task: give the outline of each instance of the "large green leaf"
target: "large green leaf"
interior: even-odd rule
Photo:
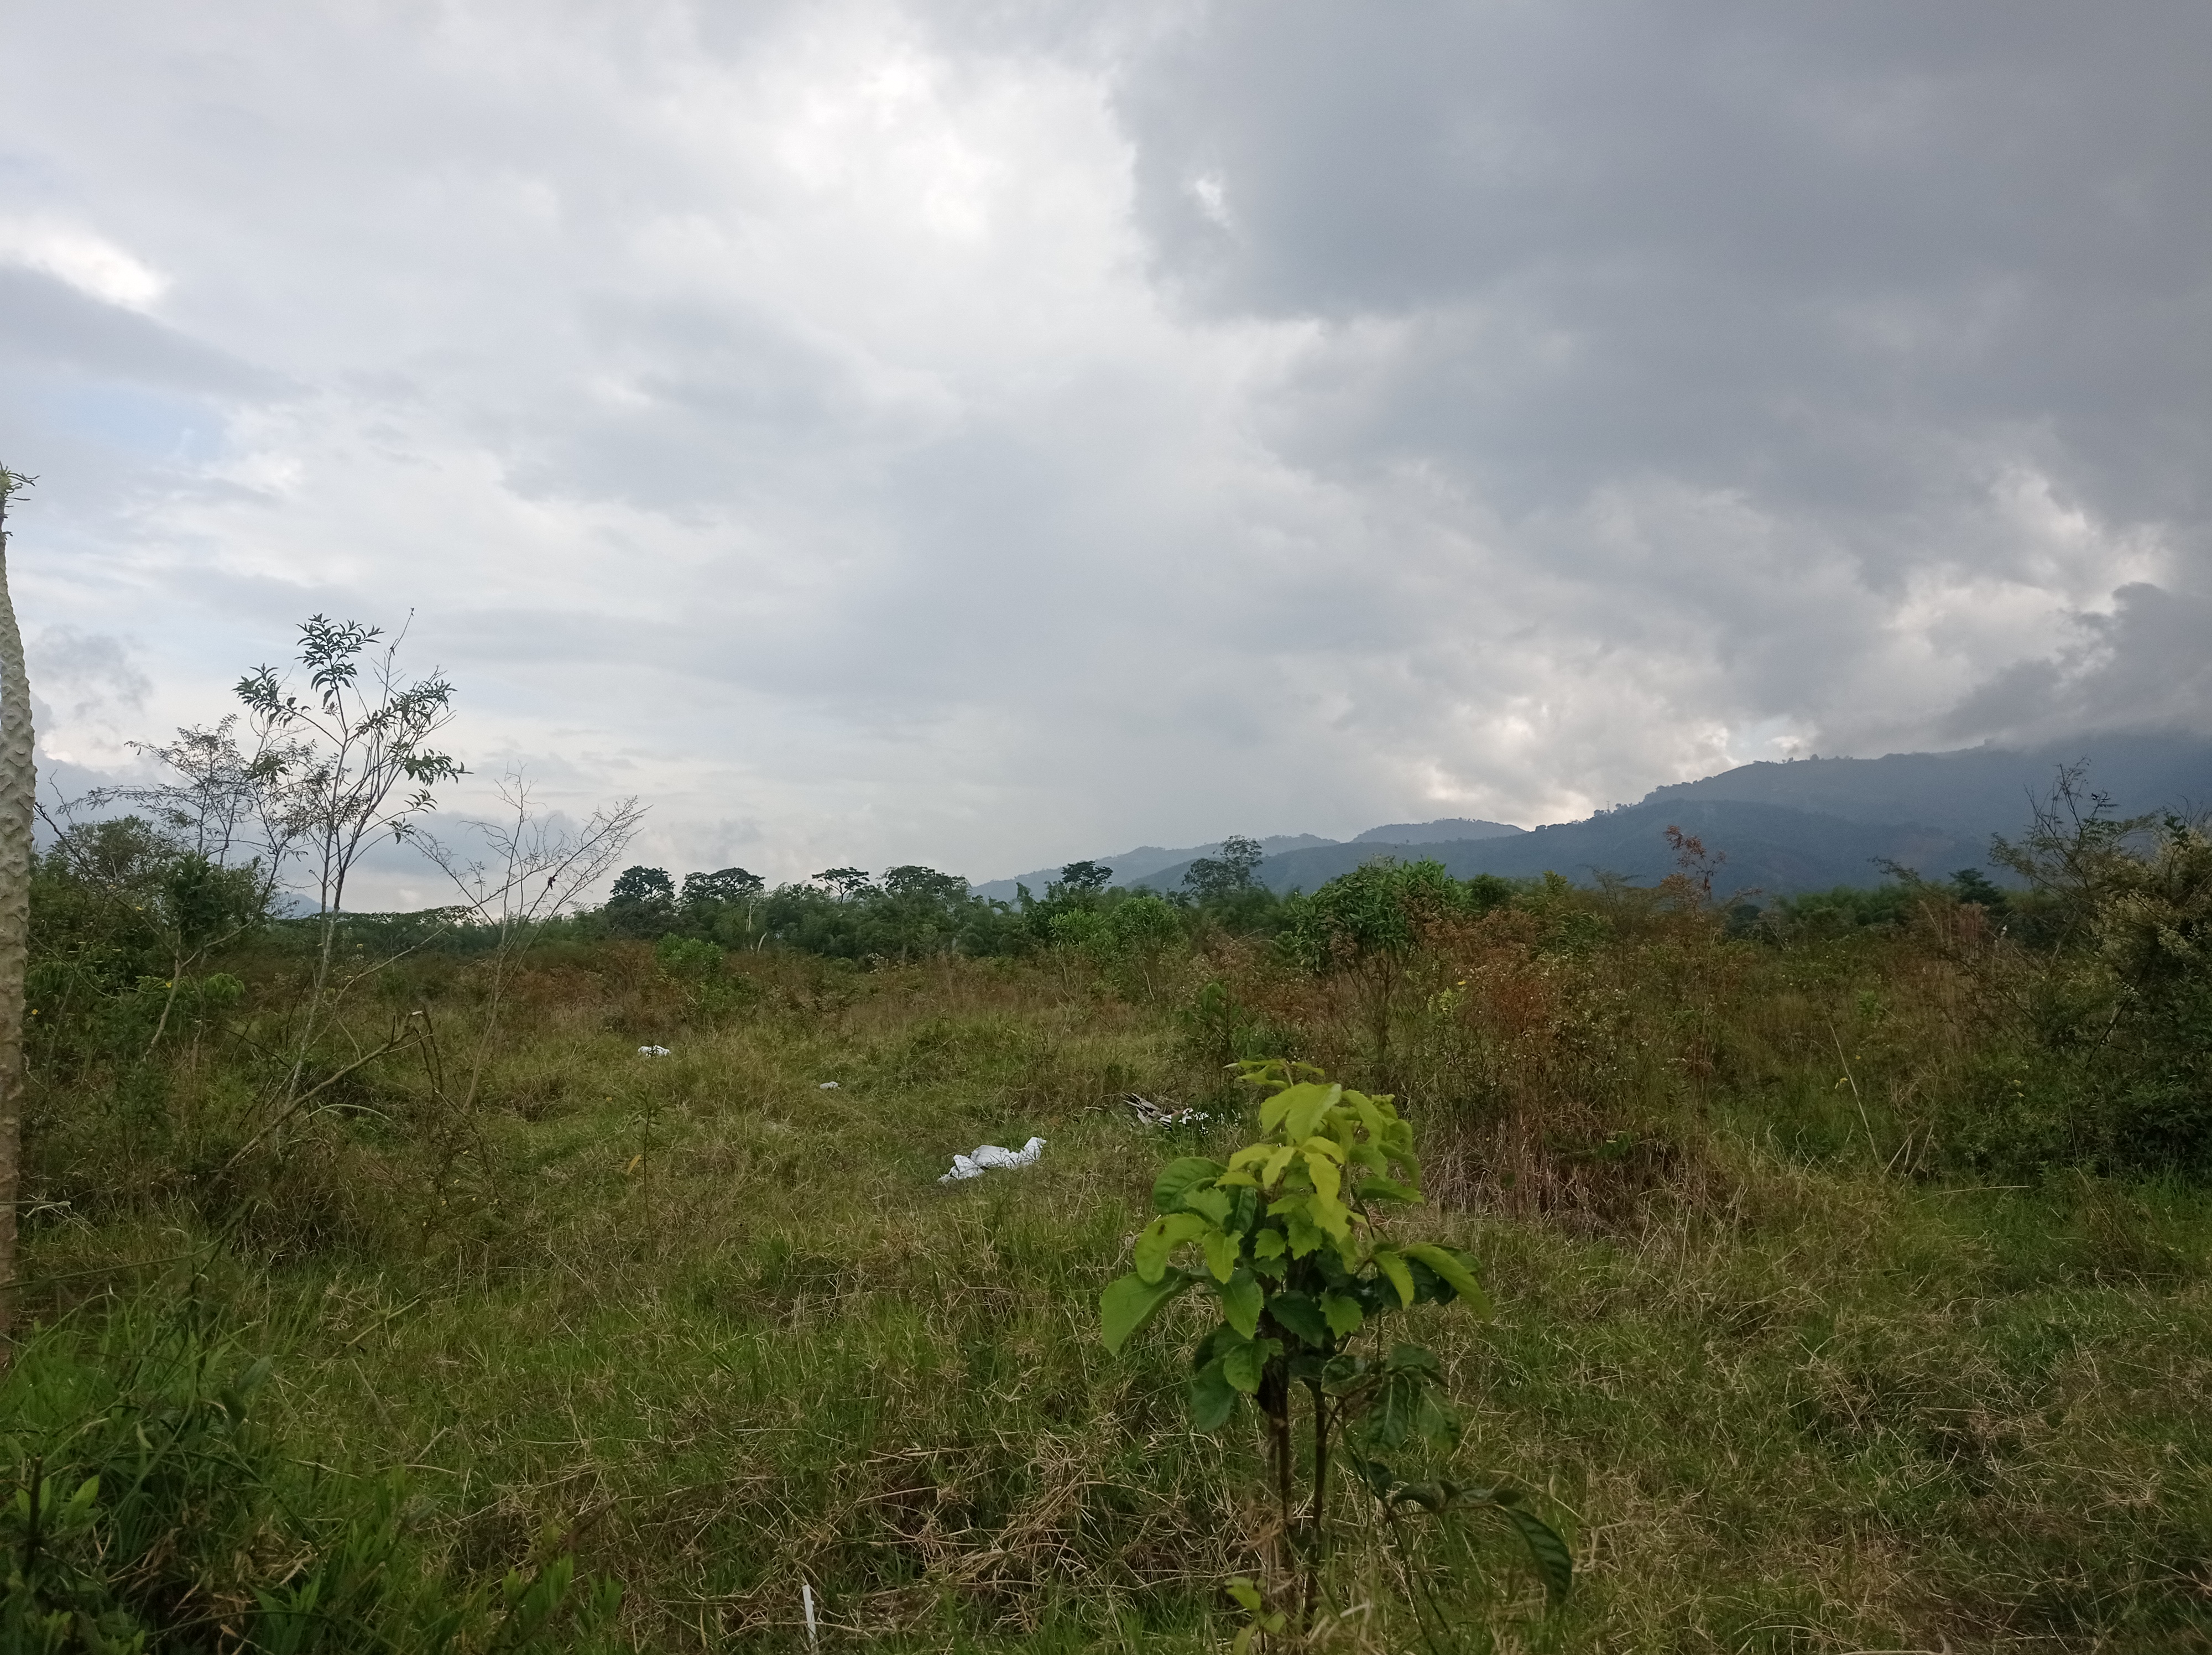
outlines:
[[[1158,1177],[1152,1194],[1155,1212],[1170,1214],[1181,1209],[1187,1192],[1220,1177],[1225,1170],[1219,1163],[1200,1157],[1182,1157],[1169,1162]]]
[[[1303,1258],[1316,1250],[1327,1238],[1326,1233],[1316,1224],[1306,1209],[1310,1197],[1297,1196],[1278,1202],[1271,1211],[1280,1210],[1292,1258]]]
[[[1341,1172],[1336,1163],[1324,1156],[1309,1153],[1304,1157],[1306,1171],[1314,1185],[1316,1196],[1333,1206],[1339,1205],[1338,1197],[1341,1184]]]
[[[1310,1197],[1307,1209],[1314,1223],[1327,1234],[1342,1244],[1349,1243],[1351,1230],[1351,1212],[1334,1194],[1317,1192]],[[1347,1257],[1347,1268],[1352,1268],[1351,1259]]]
[[[1139,1234],[1133,1249],[1133,1263],[1137,1274],[1148,1281],[1159,1281],[1173,1250],[1182,1244],[1196,1239],[1212,1227],[1208,1220],[1195,1214],[1175,1213],[1154,1219]]]
[[[1318,1349],[1325,1347],[1329,1340],[1328,1326],[1318,1304],[1305,1293],[1292,1292],[1275,1294],[1267,1302],[1267,1311],[1278,1323],[1305,1343]]]
[[[1425,1386],[1419,1375],[1395,1372],[1385,1378],[1362,1424],[1362,1433],[1370,1443],[1391,1449],[1401,1445],[1414,1429]]]
[[[1249,1271],[1238,1270],[1217,1290],[1226,1321],[1243,1336],[1249,1339],[1255,1336],[1266,1300],[1261,1286]]]
[[[1218,1281],[1227,1283],[1234,1271],[1241,1252],[1242,1237],[1214,1228],[1206,1232],[1200,1238],[1209,1270]]]
[[[1360,1180],[1354,1192],[1357,1198],[1363,1201],[1382,1200],[1410,1204],[1419,1202],[1421,1198],[1418,1191],[1402,1183],[1378,1173],[1367,1176]]]
[[[1267,1360],[1281,1352],[1280,1342],[1269,1339],[1251,1341],[1228,1352],[1222,1360],[1224,1377],[1238,1390],[1248,1395],[1255,1394],[1260,1387]]]
[[[1217,1359],[1196,1372],[1190,1381],[1188,1395],[1192,1427],[1201,1433],[1211,1433],[1228,1423],[1241,1394],[1225,1376],[1223,1360]]]
[[[1322,1378],[1331,1389],[1340,1393],[1357,1387],[1368,1375],[1373,1365],[1365,1357],[1352,1353],[1339,1353],[1328,1360],[1322,1369]]]
[[[1248,1336],[1224,1322],[1214,1327],[1200,1342],[1191,1354],[1189,1366],[1194,1372],[1248,1341]]]
[[[1274,1152],[1277,1146],[1263,1141],[1245,1147],[1233,1153],[1228,1165],[1228,1171],[1215,1181],[1221,1185],[1250,1185],[1259,1182],[1252,1169],[1265,1162]]]
[[[1459,1427],[1458,1415],[1429,1387],[1424,1386],[1413,1427],[1414,1433],[1431,1442],[1442,1442],[1456,1436]]]
[[[1262,1102],[1260,1116],[1260,1123],[1263,1132],[1271,1132],[1282,1123],[1292,1108],[1310,1095],[1325,1093],[1326,1087],[1308,1081],[1294,1084],[1277,1092]],[[1293,1139],[1308,1135],[1308,1132],[1291,1135]]]
[[[1421,1243],[1407,1245],[1401,1250],[1407,1257],[1419,1260],[1451,1287],[1478,1316],[1486,1317],[1492,1313],[1489,1301],[1464,1254],[1433,1244]]]
[[[1255,1188],[1237,1190],[1234,1194],[1231,1214],[1223,1225],[1224,1228],[1248,1234],[1253,1231],[1261,1208],[1261,1193]]]
[[[1402,1486],[1394,1469],[1386,1463],[1347,1449],[1346,1454],[1352,1469],[1378,1500],[1388,1500],[1396,1488]]]
[[[1546,1588],[1547,1597],[1554,1605],[1565,1598],[1571,1588],[1573,1575],[1572,1554],[1563,1538],[1547,1524],[1516,1503],[1501,1501],[1498,1508],[1519,1534]]]
[[[1185,1191],[1182,1199],[1184,1209],[1201,1214],[1218,1226],[1226,1226],[1236,1202],[1236,1195],[1215,1186],[1193,1188]]]
[[[1357,1333],[1364,1320],[1364,1313],[1357,1300],[1348,1295],[1326,1291],[1321,1297],[1320,1307],[1330,1330],[1339,1337],[1348,1337]]]
[[[1393,1246],[1378,1246],[1373,1251],[1372,1259],[1377,1268],[1397,1292],[1402,1307],[1410,1307],[1414,1301],[1414,1286],[1411,1272],[1406,1262]]]
[[[1157,1281],[1148,1282],[1134,1273],[1118,1278],[1102,1293],[1100,1305],[1103,1338],[1109,1352],[1118,1354],[1129,1338],[1146,1325],[1160,1309],[1190,1286],[1194,1279],[1182,1271],[1171,1271]]]
[[[1392,1371],[1417,1371],[1441,1379],[1443,1373],[1442,1363],[1433,1351],[1425,1347],[1400,1342],[1393,1345],[1382,1366]]]
[[[1335,1085],[1322,1086],[1310,1083],[1289,1089],[1274,1100],[1285,1105],[1281,1117],[1286,1138],[1294,1144],[1312,1136],[1322,1120],[1342,1097],[1342,1086]]]

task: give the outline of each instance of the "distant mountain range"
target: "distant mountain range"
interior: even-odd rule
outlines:
[[[1656,788],[1643,802],[1656,803],[1692,797],[1764,803],[1863,822],[1928,824],[1984,843],[1991,833],[2016,834],[2027,820],[2030,801],[2047,795],[2060,766],[2087,761],[2088,786],[2111,794],[2120,814],[2212,806],[2212,739],[2197,736],[2132,733],[2081,738],[2021,751],[1984,747],[1945,752],[1894,754],[1875,759],[1838,758],[1748,764],[1702,780]]]
[[[1395,824],[1371,828],[1356,836],[1351,843],[1382,843],[1397,845],[1504,837],[1522,834],[1528,831],[1512,824],[1477,819],[1444,818],[1425,824]]]
[[[1522,878],[1553,871],[1584,884],[1604,873],[1648,885],[1674,869],[1665,830],[1674,825],[1724,856],[1715,889],[1778,893],[1878,883],[1887,861],[1940,879],[1964,867],[1985,869],[1992,835],[2017,836],[2063,764],[2088,761],[2087,785],[2108,794],[2121,815],[2212,806],[2212,739],[2192,735],[2136,733],[2082,738],[2021,751],[1992,748],[1748,764],[1701,780],[1656,788],[1641,801],[1578,821],[1528,829],[1466,818],[1376,827],[1343,843],[1307,835],[1265,838],[1259,877],[1274,890],[1311,889],[1376,857],[1434,858],[1462,879],[1482,873]],[[1219,854],[1219,843],[1174,849],[1152,847],[1093,859],[1114,868],[1115,885],[1176,890],[1194,859]],[[1018,876],[1036,893],[1059,875],[1055,867]],[[984,896],[1012,898],[1016,879],[976,886]]]
[[[1115,885],[1154,885],[1152,877],[1167,870],[1174,875],[1166,888],[1178,886],[1190,863],[1201,857],[1218,856],[1223,849],[1223,841],[1208,844],[1171,849],[1145,845],[1126,852],[1088,859],[1113,870]],[[1451,818],[1423,824],[1389,824],[1366,831],[1351,843],[1393,845],[1523,833],[1524,830],[1505,824]],[[1060,876],[1059,866],[972,886],[976,894],[998,900],[1012,901],[1020,885],[1041,897],[1048,885]],[[1260,841],[1267,859],[1263,867],[1279,857],[1313,849],[1341,848],[1340,842],[1307,834],[1266,837]]]
[[[1404,861],[1433,857],[1459,879],[1486,873],[1519,878],[1556,872],[1582,885],[1607,873],[1648,886],[1674,870],[1676,860],[1665,835],[1670,824],[1699,838],[1709,852],[1723,855],[1715,890],[1778,892],[1880,882],[1879,861],[1888,861],[1940,877],[1964,867],[1982,867],[1988,842],[1918,825],[1869,824],[1769,804],[1695,798],[1625,806],[1580,822],[1545,826],[1510,837],[1383,845],[1352,843],[1311,848],[1265,859],[1258,876],[1274,890],[1311,889],[1385,853]],[[1165,891],[1179,886],[1182,870],[1172,867],[1130,883]]]

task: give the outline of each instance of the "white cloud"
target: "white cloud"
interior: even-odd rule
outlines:
[[[46,220],[0,216],[0,262],[50,275],[101,301],[134,310],[149,310],[168,288],[170,279],[104,236],[77,226]]]

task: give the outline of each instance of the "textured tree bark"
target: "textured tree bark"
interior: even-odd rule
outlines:
[[[24,1086],[23,1044],[33,818],[35,782],[33,725],[21,639],[7,584],[6,508],[11,496],[30,481],[0,467],[0,1366],[5,1366],[12,1351],[17,1268],[16,1215],[20,1180],[21,1105]]]

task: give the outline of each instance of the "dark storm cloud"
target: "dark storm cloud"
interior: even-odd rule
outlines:
[[[1944,731],[2025,745],[2081,733],[2147,727],[2212,731],[2212,599],[2136,583],[2119,589],[2114,612],[2080,617],[2078,642],[2050,660],[2024,662],[2007,670],[1966,697],[1944,721]]]
[[[1796,510],[1886,519],[1944,505],[1999,455],[2029,457],[2110,518],[2202,526],[2212,366],[2211,10],[2178,3],[2107,9],[1992,1],[1968,5],[1438,5],[1374,11],[1306,3],[1222,7],[1124,82],[1119,102],[1139,143],[1139,204],[1164,276],[1202,312],[1396,322],[1386,347],[1318,352],[1274,428],[1303,463],[1329,468],[1419,457],[1462,474],[1510,511],[1560,502],[1630,472],[1656,472],[1699,487],[1743,488]]]
[[[265,399],[282,392],[283,381],[276,376],[204,344],[155,319],[87,295],[61,280],[39,271],[0,266],[0,361],[19,372],[126,383],[192,395],[228,399]]]

